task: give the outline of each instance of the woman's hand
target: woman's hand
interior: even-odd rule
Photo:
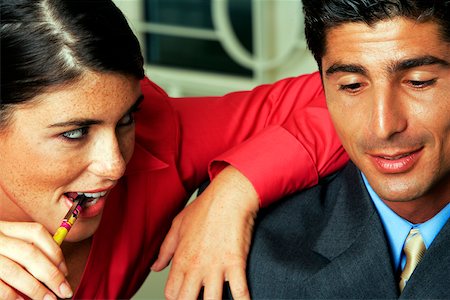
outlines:
[[[202,286],[204,286],[204,299],[221,299],[223,282],[228,280],[234,299],[250,299],[246,279],[246,262],[251,242],[254,219],[259,208],[259,197],[248,179],[232,166],[228,166],[215,178],[204,192],[175,218],[170,231],[166,237],[157,260],[151,268],[155,271],[159,271],[166,267],[173,255],[173,260],[165,290],[165,294],[168,299],[196,299]]]
[[[22,299],[21,294],[29,297],[33,299],[56,299],[55,295],[62,298],[68,298],[72,297],[72,292],[70,286],[65,277],[68,273],[64,258],[61,250],[47,230],[41,225],[37,223],[13,222],[0,221],[0,299]]]

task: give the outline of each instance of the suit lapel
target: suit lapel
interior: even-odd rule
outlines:
[[[371,199],[366,190],[359,172],[354,165],[350,164],[343,170],[343,174],[337,178],[328,192],[328,198],[336,198],[334,204],[330,207],[329,218],[312,250],[330,260],[329,264],[311,277],[304,286],[316,296],[322,298],[331,297],[396,298],[398,294],[396,283],[387,242],[381,222]],[[324,287],[323,282],[330,283]],[[340,292],[336,296],[336,291]]]

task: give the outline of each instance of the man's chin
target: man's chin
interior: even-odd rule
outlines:
[[[383,177],[388,177],[381,180],[378,176],[377,180],[371,180],[369,176],[367,178],[372,188],[377,194],[381,199],[392,202],[408,202],[413,201],[423,196],[428,190],[425,186],[424,182],[419,182],[406,176],[381,176]]]

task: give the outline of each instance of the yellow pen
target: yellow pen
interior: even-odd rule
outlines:
[[[53,238],[58,245],[61,245],[66,236],[77,219],[80,212],[81,212],[82,206],[85,201],[88,198],[84,195],[78,195],[76,199],[74,199],[74,202],[72,206],[64,218],[61,224],[53,236]]]

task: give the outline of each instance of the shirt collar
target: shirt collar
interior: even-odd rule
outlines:
[[[169,165],[165,162],[159,159],[146,150],[146,149],[137,143],[135,143],[135,147],[133,155],[130,161],[127,165],[127,167],[125,172],[125,176],[134,174],[139,172],[152,171],[167,168]]]
[[[423,238],[427,250],[436,236],[450,217],[450,204],[448,204],[437,214],[432,219],[420,224],[413,224],[399,216],[384,203],[371,187],[363,173],[361,172],[364,183],[375,206],[379,214],[389,242],[391,253],[396,270],[400,264],[401,255],[404,242],[411,228],[418,228]]]

